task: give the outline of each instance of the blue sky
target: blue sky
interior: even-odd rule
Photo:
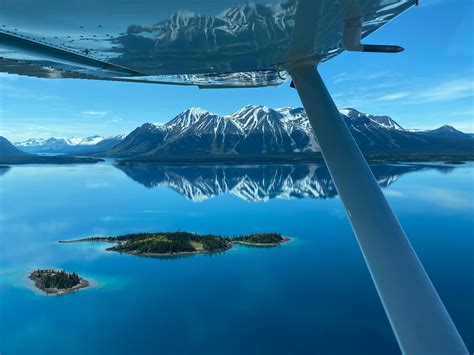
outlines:
[[[434,128],[446,123],[466,132],[474,132],[474,2],[470,0],[422,0],[420,6],[411,9],[369,37],[365,42],[377,44],[397,44],[405,47],[405,52],[396,54],[345,53],[320,66],[320,71],[338,107],[352,107],[371,114],[388,114],[406,128]],[[0,134],[13,141],[42,137],[59,137],[120,134],[129,132],[144,122],[165,123],[188,107],[198,106],[219,114],[228,114],[247,104],[262,104],[270,107],[295,106],[301,105],[295,90],[289,88],[288,84],[278,87],[250,89],[200,90],[193,87],[168,86],[76,80],[45,80],[0,74]]]

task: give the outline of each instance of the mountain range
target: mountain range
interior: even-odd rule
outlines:
[[[47,139],[42,138],[36,139],[35,138],[13,143],[16,147],[25,152],[34,153],[68,154],[90,154],[105,151],[112,148],[120,142],[126,135],[120,135],[107,137],[103,137],[98,135],[94,135],[86,138],[56,138],[52,137]]]
[[[181,159],[210,161],[225,158],[251,159],[257,157],[285,157],[290,158],[319,156],[319,147],[304,109],[289,107],[274,109],[258,105],[248,105],[229,115],[222,116],[199,108],[191,108],[181,113],[166,124],[160,125],[145,123],[127,135],[104,138],[95,136],[80,140],[75,139],[63,140],[52,138],[45,140],[32,140],[14,143],[18,148],[31,152],[49,152],[83,154],[90,154],[139,161],[177,161]],[[414,131],[405,129],[389,116],[369,115],[350,108],[340,110],[341,115],[363,152],[369,154],[473,154],[474,150],[474,138],[447,125],[434,130]]]
[[[77,157],[62,155],[49,156],[32,154],[20,150],[5,138],[0,135],[0,164],[64,164],[87,163],[96,163],[103,160],[98,158],[86,157]],[[2,167],[0,174],[8,171],[8,167]]]

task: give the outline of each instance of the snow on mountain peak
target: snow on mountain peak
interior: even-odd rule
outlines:
[[[45,143],[46,139],[42,138],[36,138],[38,139],[32,138],[24,141],[20,141],[14,142],[15,147],[16,146],[25,147],[32,147],[41,145]]]
[[[375,126],[379,128],[392,129],[403,131],[405,130],[398,123],[388,116],[384,116],[368,115],[357,110],[352,108],[344,108],[339,110],[341,114],[349,118],[354,124],[359,125]]]
[[[199,107],[192,107],[187,110],[183,112],[186,113],[190,114],[188,115],[193,115],[197,117],[209,114],[213,115],[212,114],[212,113],[206,110]]]
[[[30,139],[23,141],[14,143],[14,145],[25,152],[34,153],[51,153],[68,154],[90,152],[94,151],[105,150],[122,140],[126,135],[118,135],[105,137],[97,135],[82,138],[73,137],[65,138],[56,138],[52,137],[46,139],[42,138],[36,139]]]
[[[340,109],[339,111],[341,114],[348,115],[350,114],[351,110],[347,108],[343,108],[345,109]]]
[[[174,129],[185,130],[189,128],[194,124],[203,118],[212,117],[217,116],[208,111],[198,107],[191,107],[178,115],[170,121],[163,126],[167,129]]]
[[[229,119],[233,120],[237,126],[239,126],[242,132],[249,132],[257,128],[262,126],[265,122],[274,128],[282,121],[282,115],[276,111],[272,109],[262,105],[248,105],[235,112],[229,116]]]
[[[143,124],[140,127],[140,128],[148,130],[156,130],[158,127],[158,125],[151,123],[148,122]]]
[[[355,119],[365,115],[365,114],[355,109],[351,108],[344,108],[339,110],[340,113],[345,115],[353,119]]]
[[[71,137],[66,139],[66,143],[69,145],[94,145],[100,142],[106,138],[98,135],[93,135],[95,136],[84,137],[86,138],[81,138]]]
[[[236,117],[241,116],[247,114],[259,113],[260,112],[268,113],[271,109],[266,106],[262,105],[247,105],[230,115]]]
[[[388,116],[373,116],[371,115],[367,117],[373,121],[374,121],[380,126],[387,129],[393,129],[401,131],[402,131],[406,130],[402,127],[395,121],[390,117]]]
[[[301,120],[302,118],[306,119],[307,117],[304,108],[300,107],[292,107],[288,106],[290,107],[285,107],[274,109],[283,116],[283,121],[286,122],[290,122],[292,121]]]
[[[30,139],[24,141],[14,142],[15,146],[24,147],[32,147],[48,145],[62,145],[66,146],[89,145],[94,145],[100,142],[106,138],[98,135],[93,135],[95,136],[91,136],[83,138],[76,137],[62,138],[57,138],[53,137],[45,139],[46,138]]]

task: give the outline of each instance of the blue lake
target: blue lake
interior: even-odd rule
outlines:
[[[325,168],[319,165],[213,166],[191,166],[115,165],[107,162],[94,165],[50,166],[16,166],[0,172],[0,352],[6,354],[315,354],[396,354],[400,352],[337,194]],[[474,348],[474,163],[462,165],[426,164],[374,165],[373,170],[469,349]],[[255,232],[278,232],[293,239],[285,245],[272,248],[237,247],[226,253],[162,259],[147,258],[108,252],[103,244],[58,244],[58,240],[100,235],[114,235],[136,232],[178,230],[231,236]],[[34,268],[61,267],[92,280],[93,287],[65,296],[45,296],[35,290],[27,276]]]

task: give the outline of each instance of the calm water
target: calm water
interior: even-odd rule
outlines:
[[[110,162],[91,166],[22,166],[0,171],[0,354],[146,354],[398,354],[399,350],[338,197],[325,168],[313,165],[205,167],[113,166]],[[435,165],[373,166],[375,173],[469,348],[474,350],[474,164],[457,166]],[[240,246],[224,254],[167,259],[143,258],[106,252],[101,244],[57,244],[58,240],[97,235],[113,235],[131,232],[177,230],[227,235],[274,231],[293,238],[290,243],[277,248],[251,248]],[[62,297],[41,295],[32,288],[26,274],[38,267],[55,267],[77,272],[94,282],[93,288]]]

